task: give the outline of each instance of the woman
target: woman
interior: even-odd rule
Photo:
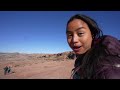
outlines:
[[[66,31],[67,39],[69,45],[76,54],[77,58],[75,62],[75,68],[71,71],[73,71],[72,78],[75,79],[115,79],[119,78],[120,80],[120,42],[114,37],[107,35],[103,35],[102,31],[100,29],[95,21],[89,17],[85,15],[82,15],[79,14],[72,16],[68,22],[67,23]]]

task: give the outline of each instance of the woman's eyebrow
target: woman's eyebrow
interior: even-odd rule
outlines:
[[[80,27],[74,30],[75,31],[77,31],[83,29],[85,27]],[[67,29],[66,33],[69,33],[73,31],[68,30]]]
[[[71,31],[67,30],[66,33],[71,33]]]
[[[76,31],[83,29],[85,27],[80,27],[75,30]]]

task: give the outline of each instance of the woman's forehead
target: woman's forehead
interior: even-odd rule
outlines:
[[[71,31],[82,30],[80,29],[84,28],[89,26],[83,21],[79,19],[76,19],[72,21],[68,24],[67,30],[69,31],[73,30]]]
[[[80,25],[85,24],[86,24],[83,20],[79,19],[75,19],[71,21],[68,25],[75,24],[82,24]]]

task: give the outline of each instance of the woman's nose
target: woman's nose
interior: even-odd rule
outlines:
[[[72,43],[77,43],[79,41],[79,37],[76,35],[74,35],[72,41],[74,42]]]

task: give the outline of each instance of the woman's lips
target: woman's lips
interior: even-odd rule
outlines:
[[[73,49],[76,53],[77,52],[80,50],[81,46],[74,46]]]

